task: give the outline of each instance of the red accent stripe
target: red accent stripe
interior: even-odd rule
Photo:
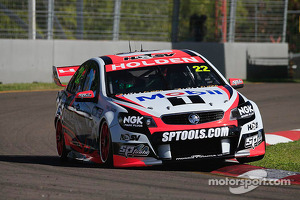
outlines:
[[[69,106],[72,106],[75,100],[75,99],[74,97]]]
[[[116,95],[116,97],[122,99],[123,99],[123,100],[128,102],[142,107],[145,108],[145,107],[127,98],[122,95]],[[115,99],[117,100],[119,99]]]
[[[81,146],[82,149],[82,146],[80,142],[73,131],[66,126],[64,124],[63,127],[64,128],[67,130],[69,131],[67,132],[70,132]],[[72,139],[69,141],[68,140],[69,144],[72,144],[72,142],[71,142],[73,138],[72,138],[68,135],[70,137],[67,137]],[[66,131],[65,134],[67,134]]]
[[[256,149],[250,149],[250,156],[248,157],[251,157],[263,155],[265,154],[265,141],[263,142],[258,146],[254,148]]]
[[[146,164],[139,159],[135,158],[126,158],[122,156],[117,155],[113,155],[114,168],[115,167],[143,167],[147,166]]]

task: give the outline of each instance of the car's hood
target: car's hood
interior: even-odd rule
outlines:
[[[234,101],[230,100],[237,96],[236,92],[233,88],[232,93],[229,95],[228,91],[223,87],[208,87],[204,88],[199,88],[183,89],[163,91],[130,94],[120,95],[115,98],[129,103],[135,106],[139,105],[140,109],[152,114],[153,115],[159,117],[164,114],[178,113],[187,112],[202,111],[213,110],[221,110],[226,111]],[[231,95],[233,97],[230,99]]]

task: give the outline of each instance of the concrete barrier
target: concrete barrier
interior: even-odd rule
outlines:
[[[0,39],[0,82],[5,83],[9,83],[44,82],[52,82],[52,66],[73,65],[79,65],[90,58],[103,55],[124,52],[129,52],[129,41],[97,41],[75,40],[30,40],[8,39]],[[165,42],[131,41],[131,51],[141,50],[141,43],[144,50],[148,50],[169,49],[173,48],[180,49],[189,49],[197,51],[209,59],[220,71],[224,75],[228,78],[234,77],[246,79],[246,56],[247,52],[254,56],[258,55],[264,57],[281,57],[288,56],[288,49],[287,44],[283,43],[278,44],[260,43],[207,43],[185,42],[175,43]]]
[[[275,58],[288,58],[288,43],[225,43],[224,46],[225,55],[226,77],[231,78],[236,77],[244,79],[248,78],[247,77],[247,55],[252,57],[261,58],[266,58],[270,59]],[[288,62],[285,63],[288,65]]]

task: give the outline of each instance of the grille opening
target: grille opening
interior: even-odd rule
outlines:
[[[161,117],[162,121],[166,124],[175,125],[187,125],[191,124],[188,119],[189,115],[192,114],[197,114],[200,118],[200,120],[198,124],[216,121],[222,119],[224,115],[224,112],[222,111],[214,111],[212,112],[196,112],[179,114],[169,115],[165,115]]]

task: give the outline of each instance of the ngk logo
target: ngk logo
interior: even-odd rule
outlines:
[[[142,127],[143,123],[142,121],[143,117],[144,116],[126,116],[125,118],[124,116],[123,122],[124,126],[131,126],[138,127]]]
[[[252,105],[248,105],[244,106],[240,108],[238,108],[239,113],[242,118],[247,117],[253,115],[254,111]]]

